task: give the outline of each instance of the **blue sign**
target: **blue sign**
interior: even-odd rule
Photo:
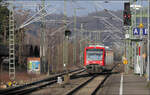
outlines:
[[[139,35],[140,33],[140,28],[133,28],[133,35]]]
[[[36,72],[36,71],[40,71],[40,61],[36,60],[30,60],[29,63],[29,68],[28,66],[29,70],[29,71]]]
[[[32,69],[34,70],[38,70],[39,69],[40,63],[39,61],[32,61]]]
[[[143,28],[142,31],[143,29],[143,35],[147,35],[148,33],[147,34],[147,29]]]

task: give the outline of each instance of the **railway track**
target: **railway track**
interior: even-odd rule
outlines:
[[[61,76],[61,77],[66,74],[68,73],[66,72],[64,73],[58,74],[54,76],[44,79],[37,81],[27,84],[12,88],[9,88],[4,90],[0,90],[0,95],[21,95],[33,92],[34,91],[38,90],[45,87],[49,85],[51,85],[57,82],[57,77]],[[70,76],[72,77],[77,74],[81,73],[85,71],[82,67],[81,69],[78,69],[67,72],[72,75]]]
[[[104,83],[111,74],[112,70],[118,65],[114,65],[113,67],[109,72],[101,74],[96,74],[90,77],[90,78],[79,85],[71,90],[71,91],[68,92],[64,95],[75,95],[73,94],[78,95],[86,95],[84,94],[89,95],[96,95],[97,91],[101,88]]]
[[[70,91],[65,95],[71,95],[75,93],[80,93],[78,94],[83,95],[82,92],[85,94],[84,92],[88,90],[85,88],[89,88],[89,90],[88,95],[90,92],[90,95],[95,95],[96,93],[101,87],[105,81],[111,74],[111,72],[115,66],[113,68],[106,73],[105,72],[100,74],[96,74],[92,76],[84,72],[85,71],[82,67],[82,69],[79,69],[67,72],[70,74],[70,79],[72,80],[85,77],[86,82],[81,83],[81,85],[78,84],[79,86]],[[41,89],[56,83],[57,81],[57,77],[61,76],[61,77],[67,73],[63,73],[61,74],[56,75],[52,77],[51,77],[41,80],[34,82],[24,85],[13,88],[8,89],[1,91],[0,89],[0,95],[21,95],[28,94]],[[83,90],[81,92],[77,92],[81,89]],[[91,86],[91,84],[95,84],[96,85]],[[95,83],[96,80],[96,84]],[[88,85],[89,83],[89,87]]]

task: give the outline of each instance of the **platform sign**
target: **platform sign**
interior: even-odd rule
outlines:
[[[40,58],[31,58],[31,57],[27,59],[28,71],[28,73],[39,74],[40,74]]]
[[[148,33],[147,34],[147,29],[144,28],[142,29],[143,35],[147,35]]]
[[[133,28],[133,35],[139,35],[140,33],[140,28]]]

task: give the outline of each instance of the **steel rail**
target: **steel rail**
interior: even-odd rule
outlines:
[[[57,79],[58,78],[54,76],[52,80],[51,78],[51,81],[47,81],[49,80],[41,82],[43,84],[38,85],[40,84],[38,83],[33,87],[29,87],[33,85],[28,86],[21,89],[14,90],[10,91],[12,90],[8,91],[7,89],[8,93],[0,93],[0,94],[7,95],[17,95],[15,94],[20,95],[22,95],[30,93],[37,90],[41,89],[45,87],[53,84],[57,82],[56,78]],[[70,77],[70,79],[75,79],[83,77],[91,77],[88,75],[87,74],[82,76],[81,74],[81,76],[77,76],[77,74],[79,74],[85,71],[82,67],[81,69],[73,70],[74,71],[70,71],[67,73],[73,73]],[[99,75],[95,75],[93,76],[87,81],[86,80],[87,83],[84,82],[82,85],[83,86],[90,82],[91,81],[96,77]],[[109,71],[110,72],[111,72],[115,66]],[[103,80],[103,84],[104,82],[107,78]],[[66,94],[69,95],[73,92]],[[110,73],[106,73],[110,75],[112,74]],[[60,74],[56,75],[56,76],[60,76],[58,75]],[[80,88],[76,88],[77,90]],[[65,74],[67,72],[64,73],[62,74]],[[98,86],[97,89],[99,89]],[[109,77],[108,75],[107,77]],[[37,85],[39,86],[36,86]],[[30,88],[27,88],[28,87]]]
[[[71,95],[78,91],[79,89],[80,91],[80,88],[84,87],[86,85],[90,82],[99,75],[95,75],[93,76],[89,79],[78,86],[66,94],[67,95]]]
[[[18,90],[24,89],[31,86],[37,85],[44,82],[53,81],[57,79],[57,77],[65,75],[67,73],[71,73],[76,72],[81,70],[82,73],[84,69],[85,68],[81,68],[79,69],[74,70],[67,72],[63,72],[65,73],[58,74],[54,76],[40,80],[30,83],[23,85],[12,88],[4,89],[5,90],[0,90],[0,95],[3,94],[1,95],[7,94],[5,95],[9,94],[7,93],[12,94],[10,93]]]
[[[20,95],[28,94],[43,88],[47,86],[49,86],[57,82],[57,80],[53,80],[48,82],[47,82],[43,84],[40,84],[40,85],[29,88],[19,90],[18,92],[18,90],[16,91],[5,94],[3,95],[17,95],[15,94]],[[80,77],[76,77],[76,73],[77,74],[84,72],[85,70],[84,69],[82,70],[78,72],[78,71],[74,73],[74,74],[70,76],[70,79],[75,79]]]
[[[51,81],[47,83],[42,84],[42,85],[30,88],[23,89],[14,91],[13,92],[9,92],[5,94],[2,95],[22,95],[27,94],[40,89],[49,85],[51,85],[57,82],[57,80],[52,80],[54,81]]]
[[[106,75],[106,76],[100,83],[92,93],[91,95],[96,95],[97,91],[102,87],[105,82],[112,73],[108,73],[108,75]],[[114,65],[113,68],[108,72],[112,72],[112,70],[118,65]]]
[[[68,93],[64,95],[73,95],[74,94],[82,88],[87,85],[88,85],[88,83],[92,81],[94,79],[99,76],[99,74],[95,74],[95,75],[91,77],[91,78],[84,82],[80,84],[80,85],[76,87],[72,90],[68,92],[66,92]],[[96,88],[92,93],[91,95],[96,95],[97,92],[108,78],[112,73],[111,72],[117,65],[116,63],[111,69],[111,70],[106,73],[103,74],[107,74],[104,78]]]

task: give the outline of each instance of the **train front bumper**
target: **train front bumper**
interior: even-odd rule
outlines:
[[[102,66],[98,64],[89,64],[91,65],[86,65],[86,69],[88,73],[100,73],[104,70],[104,66]]]

